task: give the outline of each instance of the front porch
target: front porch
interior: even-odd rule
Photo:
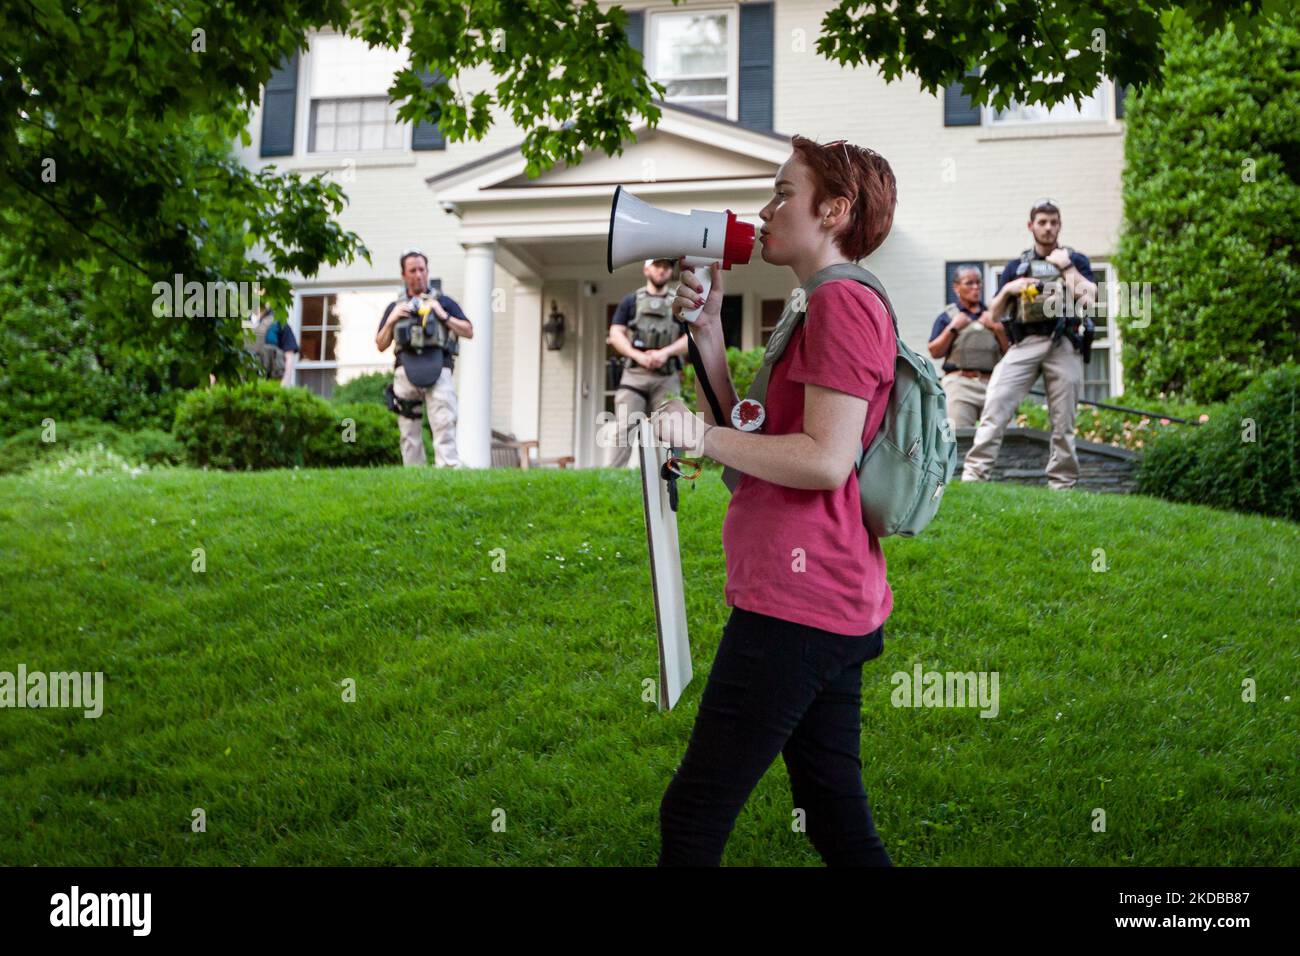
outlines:
[[[461,219],[459,240],[465,251],[463,306],[477,327],[473,341],[462,347],[457,369],[460,412],[458,442],[463,462],[472,467],[490,466],[493,424],[522,441],[536,441],[544,457],[572,456],[576,468],[600,464],[596,439],[598,415],[612,408],[612,392],[605,387],[606,336],[609,319],[621,298],[644,284],[640,262],[607,273],[606,244],[613,190],[622,184],[651,203],[683,214],[700,205],[730,209],[753,223],[770,197],[775,171],[790,153],[786,137],[756,132],[715,117],[667,107],[657,128],[637,127],[637,141],[619,157],[591,156],[578,167],[559,167],[529,181],[517,147],[427,180],[437,202]],[[729,344],[744,348],[759,346],[788,295],[788,276],[775,269],[739,269],[727,273],[724,315]],[[548,349],[541,326],[553,312],[565,317],[561,347]],[[512,288],[497,285],[504,273]]]

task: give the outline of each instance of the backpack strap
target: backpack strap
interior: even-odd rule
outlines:
[[[894,309],[883,286],[875,275],[855,263],[835,263],[819,271],[792,295],[770,339],[760,368],[745,397],[762,403],[765,397],[772,369],[783,353],[796,327],[805,318],[808,304],[814,291],[827,282],[850,278],[873,290],[885,305],[894,329],[896,348],[900,337],[898,323]],[[725,467],[721,478],[733,493],[739,483],[742,472],[730,467]],[[859,449],[858,460],[859,466],[865,449]]]

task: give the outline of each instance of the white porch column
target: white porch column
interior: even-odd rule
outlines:
[[[519,280],[514,285],[513,348],[513,383],[511,417],[511,430],[519,441],[539,440],[541,350],[543,346],[541,327],[542,321],[542,285],[540,281]]]
[[[464,342],[457,360],[460,378],[458,392],[459,420],[457,430],[458,451],[464,467],[490,468],[491,451],[492,338],[493,334],[492,296],[494,283],[495,243],[472,243],[466,246],[464,310],[475,328],[472,340]]]

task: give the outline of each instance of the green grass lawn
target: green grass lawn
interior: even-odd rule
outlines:
[[[103,670],[106,702],[99,720],[66,710],[0,710],[0,864],[425,864],[646,865],[657,858],[659,800],[685,747],[726,614],[720,528],[727,498],[714,472],[683,493],[680,518],[696,678],[671,715],[642,700],[642,681],[658,672],[638,476],[625,472],[449,472],[379,469],[228,474],[181,470],[87,478],[41,475],[0,479],[0,671]],[[1297,798],[1300,526],[1153,500],[1004,486],[954,486],[937,520],[920,539],[885,541],[895,609],[886,626],[886,654],[864,667],[862,752],[865,783],[882,837],[898,865],[1300,864]],[[724,859],[727,864],[818,864],[804,834],[792,832],[787,774],[778,759],[748,802]],[[891,673],[924,669],[1000,672],[1001,714],[983,720],[975,709],[893,708]],[[206,811],[207,832],[191,832],[193,809]],[[1242,702],[1243,679],[1257,682],[1257,702]],[[206,549],[206,572],[191,571],[195,547]],[[1106,832],[1092,832],[1093,808],[1105,809]],[[356,680],[356,702],[343,701],[344,679]],[[492,571],[495,548],[505,549],[505,572]],[[1110,569],[1091,570],[1100,548]]]

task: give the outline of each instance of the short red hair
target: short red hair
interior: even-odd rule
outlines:
[[[837,246],[847,259],[855,262],[867,256],[881,245],[891,229],[897,198],[896,180],[888,162],[873,150],[839,141],[823,145],[797,134],[790,139],[793,150],[811,171],[814,186],[811,207],[815,216],[822,202],[842,196],[850,201],[849,224],[836,237]]]

